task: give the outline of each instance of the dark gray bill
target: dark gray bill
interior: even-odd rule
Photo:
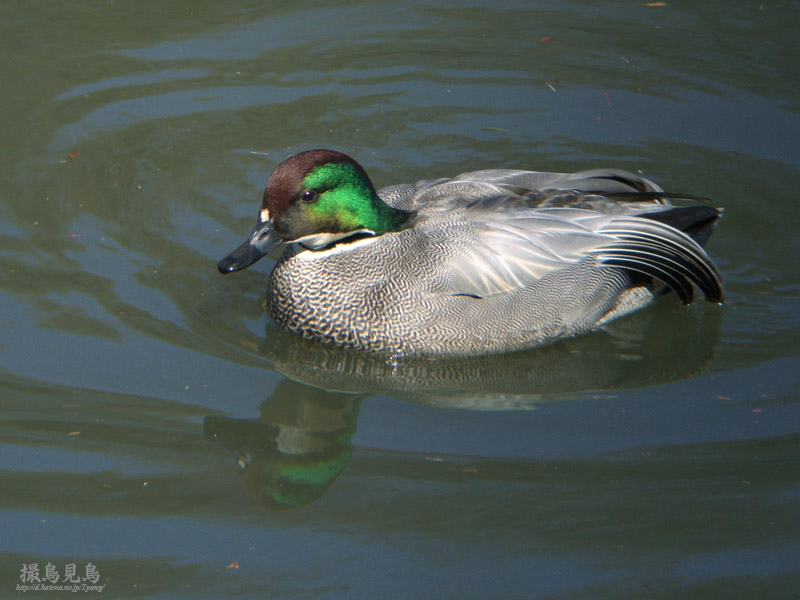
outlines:
[[[274,232],[270,221],[264,222],[259,221],[246,241],[239,246],[218,263],[218,270],[224,274],[244,269],[255,263],[267,253],[281,244],[284,240]]]

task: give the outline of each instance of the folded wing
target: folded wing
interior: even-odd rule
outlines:
[[[662,282],[677,293],[683,302],[688,303],[693,300],[693,285],[697,285],[709,301],[722,301],[721,275],[703,248],[689,236],[663,221],[670,221],[663,215],[673,209],[664,208],[653,214],[660,215],[660,220],[639,216],[610,215],[586,208],[528,208],[515,199],[502,206],[497,199],[468,206],[465,211],[482,210],[480,218],[463,218],[463,242],[452,258],[442,289],[447,293],[480,297],[509,293],[531,284],[552,272],[593,256],[597,259],[599,268],[619,268],[646,275]],[[696,207],[705,211],[703,217],[707,218],[708,207]],[[686,207],[681,214],[686,219]]]

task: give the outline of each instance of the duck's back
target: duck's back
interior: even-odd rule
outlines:
[[[379,196],[391,206],[405,210],[417,210],[444,199],[457,199],[465,203],[499,197],[516,196],[526,197],[530,208],[550,206],[574,206],[579,196],[592,196],[596,202],[611,195],[640,194],[653,193],[656,197],[664,191],[652,181],[625,171],[614,169],[597,169],[571,173],[561,173],[503,169],[491,169],[464,173],[455,177],[421,181],[387,186],[378,190]],[[606,203],[607,211],[628,210],[623,203],[613,200]],[[650,206],[669,204],[655,199]]]

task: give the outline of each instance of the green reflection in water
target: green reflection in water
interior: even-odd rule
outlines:
[[[204,436],[237,453],[240,480],[251,501],[272,508],[294,508],[319,499],[347,465],[352,452],[350,439],[355,432],[359,401],[351,395],[325,393],[287,380],[278,385],[272,397],[261,405],[259,419],[239,420],[215,416],[206,417],[204,421]]]

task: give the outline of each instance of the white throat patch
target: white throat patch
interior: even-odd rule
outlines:
[[[321,233],[313,234],[296,239],[294,242],[302,244],[305,247],[312,250],[320,250],[337,242],[357,234],[366,234],[372,236],[376,235],[373,231],[366,229],[361,229],[344,233]]]

